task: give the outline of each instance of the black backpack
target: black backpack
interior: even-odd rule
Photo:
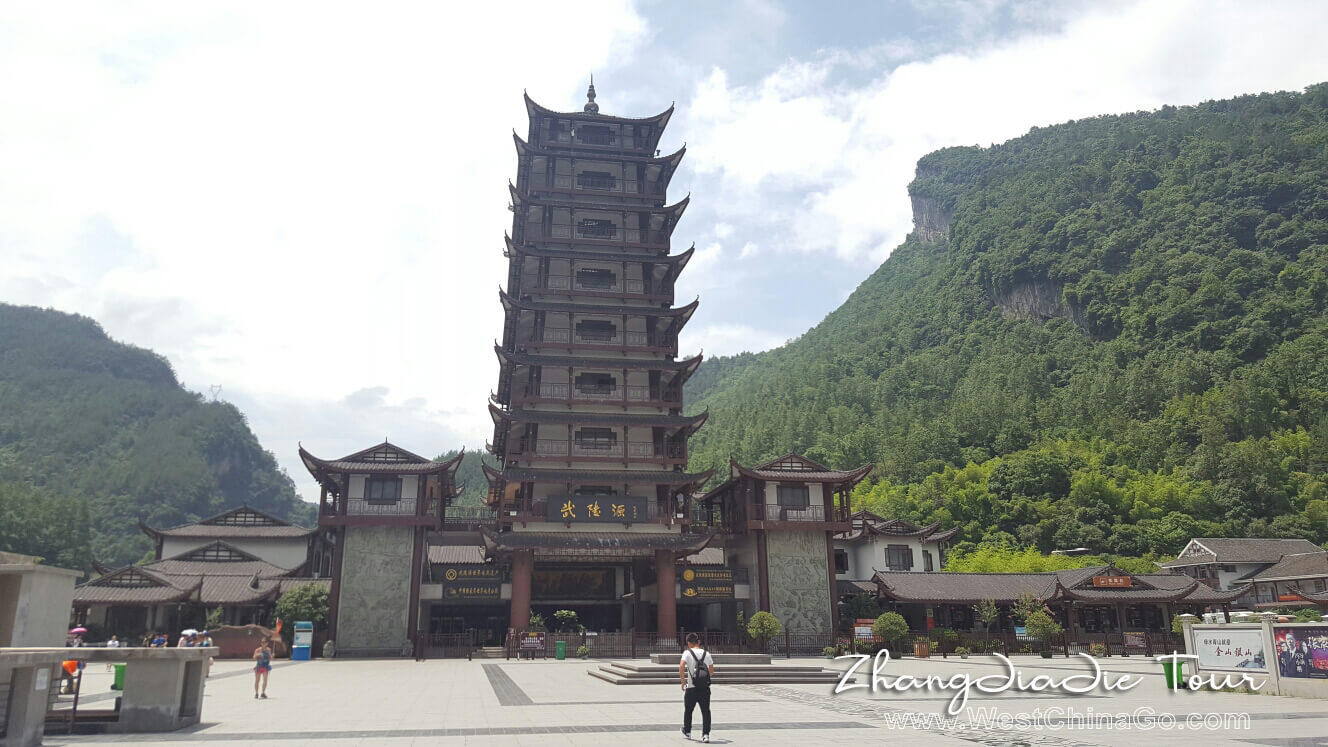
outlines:
[[[688,653],[693,659],[696,664],[695,668],[692,674],[692,682],[695,687],[709,687],[711,683],[711,676],[708,667],[704,665],[702,657],[697,657],[693,649],[688,648]]]

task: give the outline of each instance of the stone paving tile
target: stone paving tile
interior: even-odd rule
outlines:
[[[162,745],[276,743],[283,745],[328,744],[624,745],[685,744],[678,732],[681,693],[671,685],[613,686],[585,674],[595,662],[561,662],[342,660],[285,664],[273,673],[269,701],[254,701],[248,662],[218,661],[205,693],[204,724],[187,731],[161,735],[48,736],[46,744],[147,743]],[[1088,698],[1046,693],[974,697],[973,706],[1012,713],[1046,707],[1118,712],[1145,706],[1181,713],[1219,711],[1250,713],[1253,729],[1222,734],[1062,729],[1034,733],[986,728],[887,728],[886,714],[939,714],[949,695],[916,691],[901,694],[852,692],[834,696],[826,685],[715,686],[715,743],[818,744],[882,743],[944,747],[983,745],[1127,745],[1131,747],[1188,744],[1222,747],[1328,745],[1328,710],[1321,701],[1241,694],[1173,693],[1165,688],[1157,663],[1135,657],[1106,661],[1108,671],[1143,677],[1136,690]],[[886,674],[941,675],[968,672],[975,677],[996,672],[999,662],[987,657],[968,659],[892,661]],[[1065,675],[1087,671],[1076,659],[1036,660],[1021,658],[1014,663],[1029,674]],[[805,665],[819,660],[794,660],[793,664]]]

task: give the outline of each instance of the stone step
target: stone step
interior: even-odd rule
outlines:
[[[770,654],[750,653],[712,653],[711,656],[716,665],[731,664],[761,664],[768,665],[772,663],[772,658]],[[655,653],[650,655],[651,662],[655,664],[677,664],[681,655],[681,651],[677,654],[663,654]]]

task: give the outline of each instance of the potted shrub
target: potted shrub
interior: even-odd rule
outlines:
[[[584,659],[586,659],[589,657],[590,651],[588,646],[584,644],[579,646],[576,652],[577,657]]]
[[[959,646],[955,648],[955,653],[960,656],[961,659],[967,659],[971,653],[969,648],[963,646]]]
[[[1103,644],[1095,643],[1090,646],[1090,652],[1092,656],[1100,658],[1107,656],[1107,647]]]
[[[758,651],[763,653],[768,651],[768,642],[782,633],[782,626],[779,620],[769,612],[763,611],[758,611],[749,619],[746,630],[748,634],[755,643]]]
[[[898,644],[906,638],[909,631],[907,621],[897,612],[886,612],[877,617],[872,626],[873,635],[881,639],[889,649],[891,658],[899,658],[901,653]]]
[[[823,649],[823,655],[827,658],[833,659],[838,653],[838,646],[828,646]]]
[[[1029,613],[1025,619],[1025,625],[1028,635],[1038,640],[1043,658],[1051,658],[1052,654],[1048,647],[1053,636],[1060,634],[1063,630],[1062,626],[1043,610]]]

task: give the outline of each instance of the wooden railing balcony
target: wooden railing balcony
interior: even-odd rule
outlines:
[[[605,192],[637,195],[662,196],[666,194],[666,186],[658,182],[644,182],[633,179],[609,179],[601,177],[574,177],[567,175],[555,175],[551,178],[542,173],[533,175],[529,178],[527,188],[531,190],[553,190],[565,192]]]
[[[615,224],[601,225],[578,225],[573,226],[569,225],[554,225],[549,227],[547,236],[541,235],[527,235],[526,240],[553,239],[569,240],[573,239],[639,245],[655,247],[667,247],[670,240],[670,233],[663,231],[655,230],[623,229]],[[537,230],[530,233],[543,233]]]
[[[518,345],[528,345],[542,343],[567,346],[572,348],[587,347],[592,349],[616,347],[626,350],[637,350],[653,352],[676,352],[677,336],[663,336],[652,339],[647,332],[619,332],[611,334],[593,334],[575,333],[570,329],[562,329],[545,329],[538,340],[533,339],[534,335],[527,333],[518,337]]]
[[[845,523],[849,521],[847,513],[836,506],[828,515],[822,505],[812,505],[802,508],[764,504],[749,506],[749,521],[782,522],[811,523]]]
[[[523,439],[514,444],[507,454],[508,458],[563,458],[579,460],[609,460],[620,461],[627,459],[674,461],[685,461],[687,457],[686,445],[679,443],[658,443],[647,441],[582,441],[562,439],[536,439],[532,441]]]
[[[513,403],[560,403],[571,404],[575,402],[601,404],[656,406],[677,406],[681,401],[681,392],[671,389],[658,390],[648,386],[632,386],[596,389],[586,389],[575,387],[565,383],[544,383],[539,386],[536,392],[533,387],[523,387],[513,399]]]
[[[664,298],[662,294],[649,294],[644,282],[640,280],[613,281],[609,283],[593,282],[587,283],[565,275],[548,275],[541,281],[537,276],[527,276],[531,290],[576,291],[581,293],[620,296],[625,295]],[[523,288],[528,281],[523,280]]]
[[[346,515],[351,516],[410,516],[416,513],[416,499],[412,497],[390,502],[370,501],[363,499],[350,499],[347,505]]]

